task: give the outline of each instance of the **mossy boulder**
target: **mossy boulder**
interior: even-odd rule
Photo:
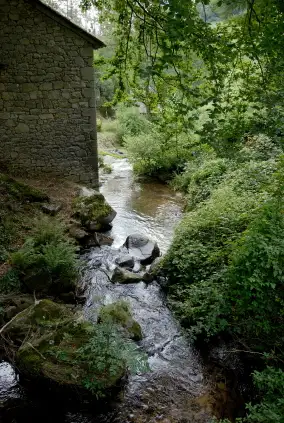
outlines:
[[[103,306],[100,311],[98,318],[98,322],[104,323],[108,323],[113,324],[119,326],[128,337],[135,341],[139,341],[143,338],[142,331],[141,327],[138,322],[133,319],[130,311],[129,306],[125,301],[120,301]]]
[[[149,269],[145,274],[144,277],[144,281],[150,283],[154,281],[155,280],[159,280],[160,278],[164,276],[163,267],[162,269],[163,258],[161,257],[157,257],[151,265]]]
[[[138,283],[142,281],[143,281],[144,275],[145,274],[134,273],[126,269],[122,268],[116,268],[113,273],[111,279],[112,283],[129,284]]]
[[[90,231],[98,231],[103,230],[108,227],[117,214],[112,208],[106,201],[103,195],[96,191],[92,190],[90,193],[88,190],[88,195],[81,195],[75,199],[73,205],[74,217],[80,220],[81,224],[85,227]]]
[[[92,393],[98,396],[102,396],[110,389],[118,385],[125,372],[125,367],[124,363],[116,367],[116,372],[91,372],[90,362],[102,358],[94,356],[82,355],[81,351],[86,347],[95,333],[95,326],[88,322],[65,306],[53,302],[49,300],[42,300],[19,314],[5,329],[3,335],[12,341],[16,347],[15,358],[16,365],[21,375],[29,380],[38,382],[43,386],[52,386],[61,393],[65,388],[70,391],[89,395],[87,380],[97,381],[98,392],[92,388]]]
[[[58,328],[73,318],[71,311],[64,306],[53,302],[49,300],[42,300],[30,306],[17,314],[16,318],[9,324],[4,331],[4,335],[6,334],[16,346],[22,344],[28,335],[30,342],[32,342],[35,337],[39,337],[43,334],[46,334],[54,331],[54,328]]]

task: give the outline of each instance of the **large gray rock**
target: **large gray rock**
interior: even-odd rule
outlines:
[[[129,268],[133,268],[135,263],[134,260],[134,259],[131,255],[127,254],[124,254],[120,256],[114,261],[119,265],[117,266]]]
[[[124,245],[127,249],[130,255],[141,262],[141,264],[149,264],[153,262],[155,258],[160,257],[160,251],[157,243],[151,240],[145,236],[138,234],[133,234],[128,236],[126,240]]]
[[[70,236],[76,240],[80,243],[84,244],[84,243],[88,236],[88,233],[83,229],[77,225],[72,225],[69,230],[69,232]]]
[[[62,208],[62,204],[60,203],[51,203],[47,204],[43,204],[42,207],[43,212],[52,216],[53,216],[57,215]]]

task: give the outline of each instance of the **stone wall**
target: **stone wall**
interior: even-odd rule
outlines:
[[[98,180],[97,171],[97,154],[95,116],[94,81],[92,64],[93,58],[93,46],[77,33],[62,25],[38,8],[37,3],[31,0],[0,0],[0,162],[6,166],[14,173],[34,175],[44,173],[96,185]]]

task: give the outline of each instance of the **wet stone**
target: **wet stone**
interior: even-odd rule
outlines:
[[[111,246],[113,242],[114,241],[112,237],[106,235],[101,233],[96,233],[89,235],[86,241],[86,247],[93,247],[100,246],[98,247],[105,246]]]
[[[75,225],[73,225],[69,230],[69,232],[70,236],[80,242],[84,240],[87,236],[88,238],[88,233],[83,229]]]
[[[133,234],[128,236],[125,242],[124,246],[127,248],[128,252],[143,264],[149,264],[153,262],[155,258],[159,257],[160,253],[160,250],[157,243],[151,240],[145,236],[138,234]]]
[[[133,268],[135,263],[133,257],[130,255],[126,254],[119,257],[115,260],[116,264],[121,267]]]
[[[54,216],[59,213],[59,212],[62,208],[62,204],[58,203],[51,203],[49,204],[43,204],[42,207],[43,212],[52,216]]]

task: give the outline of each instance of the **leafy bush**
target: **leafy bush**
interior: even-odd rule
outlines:
[[[224,296],[226,286],[224,282],[224,274],[228,266],[233,244],[241,235],[252,218],[260,200],[258,196],[237,195],[230,186],[214,191],[210,199],[203,203],[194,211],[187,214],[178,228],[172,245],[164,261],[164,266],[169,277],[169,299],[175,311],[184,324],[188,327],[194,324],[193,331],[209,334],[216,333],[224,323],[218,326],[216,320],[220,314],[220,309],[225,301]]]
[[[0,276],[0,293],[7,294],[13,292],[19,292],[21,287],[21,284],[18,273],[17,271],[13,269],[9,269],[1,278]]]
[[[177,232],[172,246],[164,262],[169,275],[169,300],[184,326],[188,327],[193,337],[207,337],[224,332],[231,334],[242,342],[248,351],[252,351],[272,363],[283,365],[284,285],[284,171],[284,159],[279,156],[280,150],[265,137],[253,138],[253,144],[242,151],[242,163],[237,162],[226,171],[215,187],[209,184],[210,197],[196,206],[194,210],[187,214]],[[254,372],[254,382],[259,391],[259,403],[247,404],[248,416],[237,420],[240,423],[283,423],[284,407],[283,395],[284,385],[284,374],[282,369],[271,367],[262,372]],[[208,175],[201,167],[193,171],[188,179],[190,187],[194,175]],[[227,419],[221,423],[229,423]]]
[[[284,409],[284,401],[283,397],[284,383],[284,373],[280,368],[267,367],[264,371],[260,372],[256,371],[253,374],[253,380],[258,392],[259,402],[256,404],[249,403],[246,407],[249,414],[244,418],[240,418],[236,420],[236,423],[283,423]],[[231,423],[226,419],[224,420],[219,420],[218,423]],[[216,418],[211,423],[217,423]]]
[[[207,199],[213,190],[221,181],[224,177],[224,175],[228,170],[231,164],[227,159],[213,157],[203,160],[196,160],[188,163],[184,172],[176,176],[173,182],[173,186],[177,189],[179,189],[187,193],[187,197],[188,209],[192,209],[199,203]]]
[[[258,134],[257,136],[247,135],[244,138],[244,147],[240,151],[239,156],[240,160],[258,160],[262,161],[276,158],[282,153],[282,149],[272,141],[269,137],[263,134]]]
[[[272,176],[277,166],[276,162],[272,159],[264,162],[249,162],[234,170],[233,165],[228,172],[223,174],[220,183],[214,188],[209,184],[208,191],[211,195],[208,199],[198,204],[193,211],[189,212],[184,218],[176,232],[172,245],[164,261],[164,266],[169,277],[168,291],[171,304],[185,326],[190,327],[191,332],[196,335],[201,334],[209,336],[229,328],[233,323],[229,315],[236,317],[232,310],[235,303],[229,299],[228,292],[232,292],[232,282],[227,277],[228,269],[231,264],[232,256],[237,247],[236,243],[250,224],[259,214],[259,207],[266,202],[269,197],[268,191]],[[206,170],[213,169],[218,176],[219,160],[211,159],[194,172],[191,180],[202,181],[204,176],[215,174]],[[200,189],[200,196],[205,192]],[[281,234],[280,229],[276,227],[277,231]],[[225,162],[221,161],[222,167]]]
[[[13,267],[19,274],[25,285],[40,291],[58,293],[65,289],[72,289],[76,280],[78,272],[77,271],[78,263],[76,255],[76,248],[67,237],[62,226],[58,223],[47,219],[43,219],[37,223],[32,237],[27,239],[25,243],[21,249],[11,255],[11,262]]]
[[[231,265],[226,276],[231,288],[230,293],[231,302],[234,307],[233,316],[238,325],[234,330],[242,335],[253,348],[264,349],[277,348],[281,349],[284,344],[284,335],[282,330],[284,323],[284,219],[283,211],[284,207],[283,197],[267,202],[234,248]]]
[[[119,331],[112,325],[107,322],[96,325],[88,343],[78,350],[77,355],[78,364],[82,363],[88,367],[88,376],[83,382],[84,386],[96,395],[101,397],[104,393],[104,389],[113,384],[112,381],[121,378],[127,369],[132,373],[144,372],[149,370],[146,354],[143,354],[135,343],[123,337]],[[100,375],[100,377],[95,376]]]
[[[144,116],[139,113],[139,109],[135,107],[120,107],[117,111],[116,115],[118,124],[117,129],[118,140],[122,145],[125,141],[127,136],[138,136],[142,134],[146,134],[150,132],[151,123]]]
[[[188,139],[184,135],[180,135],[177,140],[170,139],[166,142],[163,134],[159,131],[157,127],[152,126],[151,131],[147,135],[143,134],[136,136],[130,136],[126,137],[125,143],[128,153],[129,159],[133,162],[135,172],[139,174],[163,178],[164,175],[167,180],[171,179],[174,175],[175,172],[181,172],[189,158],[192,158],[192,150],[191,146],[186,146],[186,142]]]
[[[245,423],[283,423],[284,409],[284,400],[283,396],[284,388],[284,372],[280,369],[269,367],[264,370],[265,371],[259,372],[255,371],[253,375],[254,382],[259,391],[259,392],[262,397],[262,401],[258,404],[254,405],[250,404],[247,407],[249,413],[247,418],[245,419]]]
[[[102,121],[102,125],[101,128],[102,132],[105,132],[116,133],[117,131],[118,124],[116,120],[111,119],[107,119]]]
[[[241,195],[237,195],[231,187],[223,187],[214,191],[210,199],[203,203],[195,210],[186,215],[176,232],[175,238],[166,258],[165,263],[167,263],[169,275],[173,278],[173,282],[179,281],[186,285],[201,280],[208,277],[222,269],[228,262],[228,257],[232,248],[232,242],[239,238],[240,234],[246,229],[248,222],[253,218],[253,212],[257,207],[259,198],[249,197],[245,194]]]

